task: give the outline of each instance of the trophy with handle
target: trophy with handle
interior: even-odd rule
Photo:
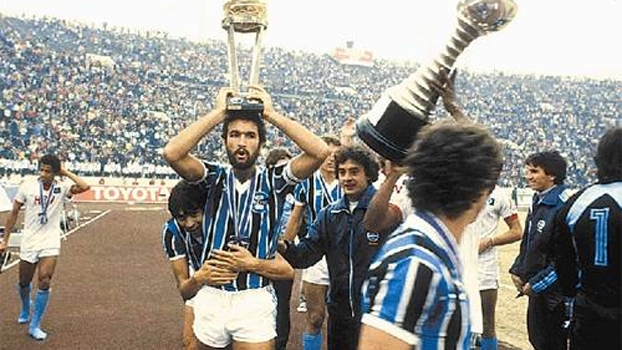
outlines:
[[[451,37],[444,50],[431,62],[418,68],[415,72],[399,84],[386,90],[370,111],[358,120],[356,126],[359,137],[371,148],[385,158],[398,163],[406,157],[407,152],[411,145],[415,141],[417,132],[428,123],[429,116],[433,110],[439,96],[431,86],[430,82],[436,82],[440,84],[440,72],[443,68],[449,73],[457,58],[473,40],[490,32],[498,31],[507,25],[515,16],[517,8],[513,0],[461,0],[457,7],[458,15],[458,23]]]
[[[229,0],[223,5],[224,16],[222,23],[222,27],[227,33],[227,37],[229,72],[230,87],[236,91],[236,96],[230,96],[227,101],[227,110],[253,114],[261,114],[263,110],[263,105],[260,101],[249,99],[245,96],[247,94],[240,91],[241,85],[235,39],[236,33],[243,34],[255,34],[255,42],[252,51],[252,56],[250,74],[248,84],[253,85],[258,85],[259,81],[259,72],[261,64],[262,48],[264,32],[267,28],[267,12],[265,0]]]

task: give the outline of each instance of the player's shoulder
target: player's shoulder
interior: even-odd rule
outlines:
[[[567,187],[565,187],[559,192],[558,197],[559,201],[560,201],[563,203],[567,202],[577,191],[569,188]]]

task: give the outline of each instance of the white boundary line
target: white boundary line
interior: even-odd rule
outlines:
[[[111,212],[111,210],[107,210],[86,222],[82,223],[64,234],[61,234],[61,239],[66,240],[69,235],[86,226],[106,215]],[[19,259],[18,259],[3,267],[2,268],[1,272],[5,272],[19,263]]]

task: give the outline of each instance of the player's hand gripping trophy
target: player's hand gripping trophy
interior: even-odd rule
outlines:
[[[255,42],[252,51],[252,58],[248,85],[259,85],[259,72],[261,64],[262,47],[264,31],[267,29],[267,18],[266,3],[262,0],[229,0],[223,5],[224,16],[221,27],[227,31],[228,38],[227,42],[228,48],[228,55],[230,87],[236,92],[235,96],[230,96],[227,101],[227,109],[256,114],[263,112],[263,104],[259,101],[246,98],[247,93],[240,91],[241,83],[239,75],[238,59],[236,50],[235,33],[248,34],[255,34]]]
[[[430,82],[436,82],[440,84],[440,70],[450,71],[457,58],[473,40],[490,32],[497,31],[506,26],[515,16],[517,8],[513,0],[461,0],[457,7],[458,17],[458,23],[451,37],[444,50],[430,63],[421,67],[401,83],[386,90],[371,110],[357,121],[357,132],[360,138],[370,147],[382,156],[397,163],[404,158],[409,148],[414,141],[419,130],[428,123],[428,118],[434,108],[439,95],[434,89],[430,87]]]

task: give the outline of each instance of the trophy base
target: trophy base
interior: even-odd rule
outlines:
[[[379,112],[377,104],[368,114],[359,119],[356,125],[358,135],[363,141],[368,146],[383,157],[393,162],[400,163],[406,156],[410,147],[416,138],[416,135],[421,128],[428,124],[427,120],[414,116],[405,110],[393,101],[389,101]],[[378,121],[374,124],[369,120],[371,119]],[[381,115],[373,115],[376,113]],[[383,103],[382,100],[378,103]]]
[[[239,114],[251,116],[256,116],[260,118],[263,112],[264,107],[262,102],[244,97],[235,96],[237,97],[230,97],[227,101],[227,111]]]

